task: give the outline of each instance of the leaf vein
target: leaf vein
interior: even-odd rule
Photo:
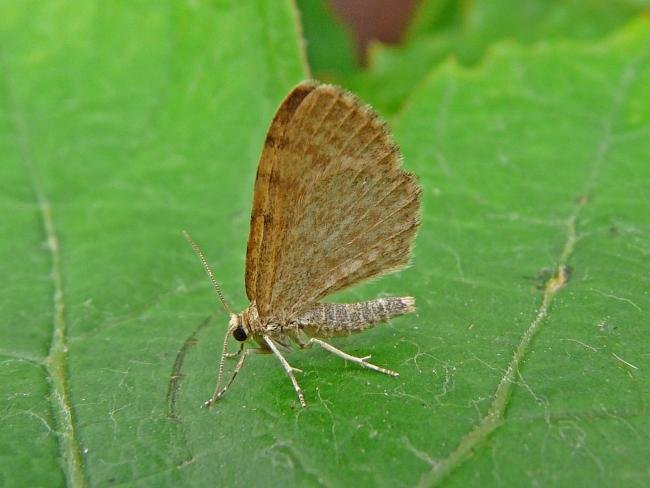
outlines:
[[[75,434],[72,407],[67,386],[66,367],[66,356],[67,352],[64,302],[63,281],[59,240],[54,223],[52,208],[35,168],[32,159],[27,128],[12,91],[5,60],[0,59],[5,77],[8,111],[15,129],[22,163],[28,175],[45,235],[47,248],[50,254],[51,266],[50,276],[54,290],[53,297],[53,325],[49,351],[44,363],[50,386],[50,402],[57,426],[57,435],[64,473],[68,485],[74,487],[85,487],[87,483],[81,459],[80,450]]]
[[[569,279],[569,268],[567,263],[579,238],[576,231],[576,221],[592,195],[598,182],[602,168],[612,144],[612,121],[624,102],[626,94],[637,73],[637,66],[643,59],[637,58],[625,66],[613,95],[613,104],[602,124],[603,134],[599,141],[583,193],[565,223],[566,239],[556,266],[555,274],[547,282],[544,288],[541,304],[534,319],[524,332],[496,389],[492,403],[487,413],[471,431],[461,439],[456,448],[445,458],[435,461],[430,471],[426,472],[420,479],[419,486],[435,486],[463,464],[474,450],[505,422],[505,413],[509,404],[516,376],[520,376],[519,369],[528,351],[530,344],[548,315],[551,302],[558,291],[565,286]]]

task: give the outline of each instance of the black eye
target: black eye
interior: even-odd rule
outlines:
[[[246,340],[247,339],[247,335],[243,328],[241,326],[236,328],[233,332],[233,337],[238,341],[242,342]]]

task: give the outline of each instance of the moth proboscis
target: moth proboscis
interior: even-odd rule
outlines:
[[[368,362],[371,356],[357,357],[346,353],[321,339],[359,332],[391,318],[414,310],[414,299],[410,297],[388,297],[350,304],[321,303],[324,297],[359,282],[401,269],[408,263],[420,219],[421,188],[415,176],[401,169],[402,157],[386,126],[371,108],[349,93],[335,86],[306,81],[296,86],[281,103],[268,130],[257,171],[246,260],[245,287],[250,304],[242,313],[234,313],[228,304],[201,250],[185,231],[185,236],[199,256],[221,302],[231,318],[224,340],[216,387],[206,406],[211,406],[226,393],[250,353],[268,353],[276,356],[292,383],[302,407],[307,405],[294,373],[300,371],[290,365],[283,354],[295,344],[302,350],[316,344],[348,361],[391,376],[399,374]],[[221,387],[226,358],[239,356],[230,380]],[[241,344],[237,352],[229,353],[227,346],[230,335]],[[243,347],[253,340],[258,347]]]

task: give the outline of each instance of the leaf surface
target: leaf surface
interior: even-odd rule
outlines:
[[[424,217],[412,268],[332,297],[344,301],[391,295],[415,295],[419,312],[334,344],[401,372],[399,379],[373,374],[316,349],[287,356],[304,373],[298,377],[311,407],[302,411],[284,373],[272,357],[253,355],[225,398],[211,411],[199,407],[211,394],[227,315],[217,307],[210,285],[179,231],[185,227],[202,246],[234,308],[245,308],[244,259],[254,175],[266,128],[279,101],[306,74],[292,4],[259,0],[252,2],[106,4],[43,2],[4,5],[0,17],[1,77],[0,146],[2,151],[0,269],[7,282],[0,296],[0,410],[2,417],[0,480],[5,485],[271,485],[382,486],[507,484],[644,484],[648,476],[648,336],[650,232],[650,49],[650,25],[642,19],[597,44],[559,41],[531,47],[500,43],[482,64],[468,71],[451,62],[428,74],[392,123],[409,169],[419,175],[424,188]]]

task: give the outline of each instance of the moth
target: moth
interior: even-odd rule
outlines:
[[[389,297],[349,304],[325,303],[321,299],[351,285],[401,269],[409,263],[413,242],[420,223],[421,188],[415,176],[401,169],[402,157],[387,128],[372,108],[341,88],[307,80],[296,86],[281,103],[268,130],[257,171],[246,259],[245,286],[250,304],[242,313],[234,313],[226,300],[201,250],[185,231],[185,236],[197,253],[230,320],[224,340],[215,391],[205,405],[210,406],[224,396],[251,353],[273,354],[287,374],[303,408],[307,405],[294,373],[302,371],[290,365],[284,355],[293,345],[305,350],[317,345],[346,360],[375,371],[396,377],[398,373],[368,362],[370,356],[356,357],[337,348],[322,339],[361,332],[393,317],[414,311],[414,297]],[[239,356],[229,381],[222,386],[225,358]],[[228,353],[228,341],[231,336],[240,344],[237,352]],[[244,347],[254,342],[257,347]]]

